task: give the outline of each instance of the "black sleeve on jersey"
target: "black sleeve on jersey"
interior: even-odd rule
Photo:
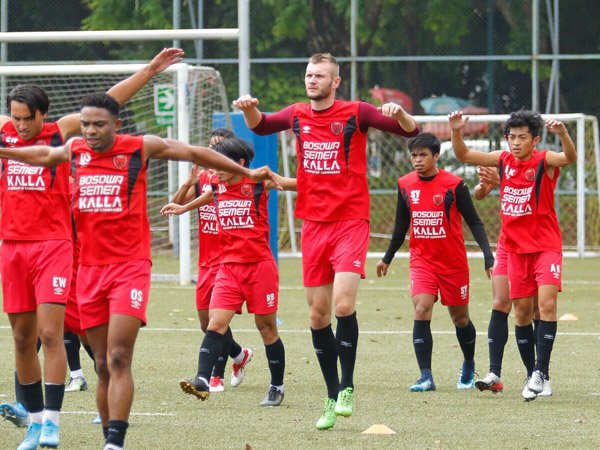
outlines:
[[[405,240],[405,236],[410,226],[410,211],[399,187],[398,190],[398,196],[395,223],[389,246],[382,260],[385,264],[390,264],[396,252],[401,246]]]
[[[485,265],[486,270],[493,267],[494,259],[485,230],[484,226],[474,206],[468,188],[462,180],[455,190],[456,202],[457,207],[465,220],[484,255]]]

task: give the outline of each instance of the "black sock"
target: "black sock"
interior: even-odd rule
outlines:
[[[16,402],[23,404],[21,405],[25,405],[25,403],[23,391],[20,383],[19,382],[17,373],[16,370],[14,375],[15,381],[15,394]]]
[[[547,374],[549,366],[551,354],[557,330],[557,321],[548,321],[540,320],[539,322],[537,340],[537,360],[535,366],[535,370],[540,370],[542,373]]]
[[[470,367],[470,363],[474,362],[475,347],[476,341],[476,330],[471,320],[464,328],[455,327],[456,335],[463,354],[465,363],[472,369],[474,367]]]
[[[528,378],[532,374],[535,364],[535,351],[534,338],[533,325],[531,324],[525,326],[519,326],[515,325],[515,335],[519,352],[526,369]]]
[[[534,344],[537,344],[538,331],[540,322],[540,319],[534,319],[533,321],[534,339]]]
[[[419,368],[422,372],[425,370],[431,372],[431,365],[433,342],[430,325],[432,321],[422,320],[414,320],[413,329],[413,344],[415,353]]]
[[[124,441],[127,429],[129,424],[125,421],[113,420],[109,420],[107,428],[107,435],[105,443],[108,444],[112,444],[120,447],[124,447]]]
[[[207,330],[201,345],[199,353],[197,377],[200,377],[209,380],[215,363],[220,353],[223,339],[223,335],[211,330]]]
[[[102,429],[103,434],[105,441],[108,437],[108,426],[103,426]]]
[[[43,411],[44,407],[44,401],[43,397],[42,384],[41,380],[40,380],[30,384],[21,384],[23,394],[24,404],[26,408],[29,413],[34,413]]]
[[[232,338],[232,340],[229,352],[229,357],[233,358],[237,357],[242,351],[242,347]]]
[[[353,376],[355,365],[359,331],[356,315],[356,311],[352,314],[344,317],[336,316],[337,320],[336,339],[339,360],[340,362],[341,373],[340,390],[350,387],[353,388]]]
[[[229,327],[226,332],[223,336],[221,351],[216,361],[212,372],[212,376],[222,378],[224,378],[224,374],[227,361],[230,351],[232,345],[233,339],[232,333]]]
[[[65,384],[49,384],[47,383],[44,385],[45,389],[45,409],[56,411],[60,411],[61,410],[64,397],[65,388]]]
[[[80,342],[79,338],[76,334],[69,332],[64,332],[64,341],[66,352],[68,365],[71,372],[81,369],[80,357],[79,353],[80,349]]]
[[[94,365],[94,371],[96,371],[96,365],[93,350],[92,352],[91,346],[87,345],[83,345],[84,348],[86,352],[92,361]]]
[[[285,367],[285,353],[284,344],[279,337],[278,340],[269,345],[265,345],[265,350],[271,376],[271,380],[270,384],[274,386],[282,386],[283,384]]]
[[[330,324],[327,326],[318,330],[311,328],[312,342],[327,387],[328,397],[332,399],[337,400],[339,389],[339,380],[337,368],[337,360],[338,358],[336,341]]]
[[[503,359],[504,348],[508,340],[508,314],[497,310],[492,310],[492,312],[488,328],[488,342],[490,366],[490,372],[500,377]]]

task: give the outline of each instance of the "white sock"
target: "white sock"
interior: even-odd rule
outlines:
[[[43,412],[43,416],[42,423],[44,423],[49,420],[53,422],[54,424],[58,426],[59,424],[59,419],[60,411],[49,410],[45,409]]]
[[[281,393],[284,393],[284,385],[277,386],[271,385],[269,386],[274,387]]]
[[[35,423],[41,424],[42,422],[44,411],[38,411],[40,412],[30,413],[29,414],[29,418],[30,422]]]
[[[243,350],[242,348],[242,350],[240,353],[240,354],[233,358],[234,363],[236,364],[240,364],[244,360],[245,354]]]
[[[81,369],[73,371],[70,372],[70,377],[73,378],[83,378],[83,370]]]

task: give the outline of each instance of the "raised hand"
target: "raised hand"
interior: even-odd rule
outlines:
[[[559,135],[567,133],[567,131],[566,127],[563,122],[553,119],[550,119],[546,120],[545,125],[548,131],[553,134],[557,134]]]
[[[469,119],[467,116],[464,116],[462,111],[454,111],[448,115],[449,125],[452,130],[459,130],[463,128],[467,123]]]
[[[490,185],[495,187],[500,185],[500,177],[497,168],[493,167],[489,167],[479,166],[477,169],[478,174],[482,183]]]
[[[384,116],[392,118],[399,120],[406,112],[402,107],[402,106],[396,103],[392,102],[388,102],[377,109],[381,111]]]
[[[168,67],[173,64],[183,61],[184,51],[179,48],[164,48],[161,52],[156,55],[149,64],[149,69],[155,73],[159,73],[163,71]]]
[[[255,108],[259,105],[259,100],[249,95],[244,95],[233,101],[232,103],[234,107],[242,111],[246,111]]]
[[[160,213],[160,214],[165,216],[180,215],[186,212],[183,206],[175,203],[169,203],[161,208]]]

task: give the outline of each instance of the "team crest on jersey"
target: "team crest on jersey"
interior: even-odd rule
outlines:
[[[252,189],[251,185],[247,184],[245,184],[241,186],[241,193],[246,197],[250,197],[252,194]]]
[[[342,133],[344,130],[344,124],[341,122],[335,121],[337,122],[333,122],[330,124],[330,128],[332,132],[334,135],[338,135]]]
[[[529,181],[533,181],[535,177],[535,171],[532,167],[531,169],[526,170],[525,175],[526,180]]]
[[[90,163],[91,159],[91,154],[86,152],[85,152],[81,154],[80,157],[79,163],[81,167],[85,167],[86,166]]]
[[[113,164],[116,169],[123,169],[126,167],[128,159],[126,155],[117,155],[113,157]]]
[[[433,201],[434,205],[439,206],[443,203],[443,198],[442,194],[434,194],[433,197]]]

